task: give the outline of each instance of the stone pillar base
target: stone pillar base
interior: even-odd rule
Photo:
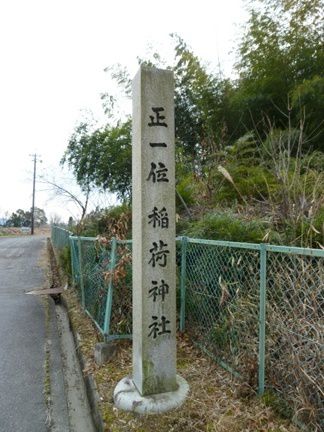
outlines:
[[[115,406],[120,409],[127,411],[132,411],[141,414],[156,414],[161,413],[175,409],[181,406],[187,397],[189,390],[189,386],[186,380],[177,375],[176,379],[179,388],[175,391],[146,396],[141,396],[130,377],[123,378],[117,385],[114,391],[114,395],[113,395]]]

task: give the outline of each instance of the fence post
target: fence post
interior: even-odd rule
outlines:
[[[85,308],[85,294],[84,290],[83,265],[82,258],[81,241],[79,236],[78,238],[78,253],[79,265],[80,279],[81,297],[81,303],[83,308]]]
[[[188,240],[187,237],[181,237],[181,262],[180,285],[180,330],[182,333],[185,329],[185,312],[186,306],[186,264],[187,244]]]
[[[258,370],[258,392],[259,396],[262,396],[264,392],[265,382],[265,336],[266,314],[266,297],[267,263],[267,248],[266,244],[260,244],[260,275],[259,298],[259,347]]]
[[[72,279],[72,285],[74,288],[75,284],[75,273],[74,256],[74,247],[72,239],[72,236],[69,236],[69,241],[70,255],[71,261]]]
[[[104,335],[105,337],[109,336],[112,305],[113,289],[113,272],[115,267],[116,261],[116,246],[117,242],[115,237],[113,237],[111,241],[111,248],[109,268],[109,272],[110,274],[109,279],[107,296],[106,303],[105,315],[104,328]]]

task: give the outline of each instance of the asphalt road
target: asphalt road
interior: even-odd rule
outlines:
[[[44,287],[45,279],[44,259],[46,244],[46,237],[27,236],[26,237],[0,238],[0,432],[45,432],[50,429],[48,419],[49,411],[46,406],[44,393],[45,371],[45,349],[47,337],[46,330],[46,319],[44,298],[32,295],[25,295],[26,292]],[[67,420],[61,425],[60,430],[65,432],[69,429]],[[64,400],[64,389],[58,388],[62,400]]]

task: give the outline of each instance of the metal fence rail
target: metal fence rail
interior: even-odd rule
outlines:
[[[324,297],[324,250],[267,245],[193,239],[181,237],[177,239],[178,302],[180,330],[188,332],[193,342],[197,344],[220,364],[234,375],[240,377],[263,395],[265,389],[275,389],[287,403],[287,410],[296,413],[296,419],[316,428],[323,413],[324,368],[323,363]],[[74,283],[77,287],[82,305],[106,339],[125,338],[132,336],[132,288],[131,241],[119,241],[115,239],[103,247],[94,238],[70,237],[73,278]],[[53,230],[53,245],[66,243],[66,232],[61,236]]]

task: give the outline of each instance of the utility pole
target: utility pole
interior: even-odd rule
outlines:
[[[34,218],[35,200],[35,192],[36,174],[36,167],[37,159],[38,155],[36,153],[32,155],[29,155],[33,157],[33,166],[34,164],[33,173],[33,189],[32,200],[31,219],[31,235],[35,234],[34,233]],[[41,160],[38,161],[41,162]]]

